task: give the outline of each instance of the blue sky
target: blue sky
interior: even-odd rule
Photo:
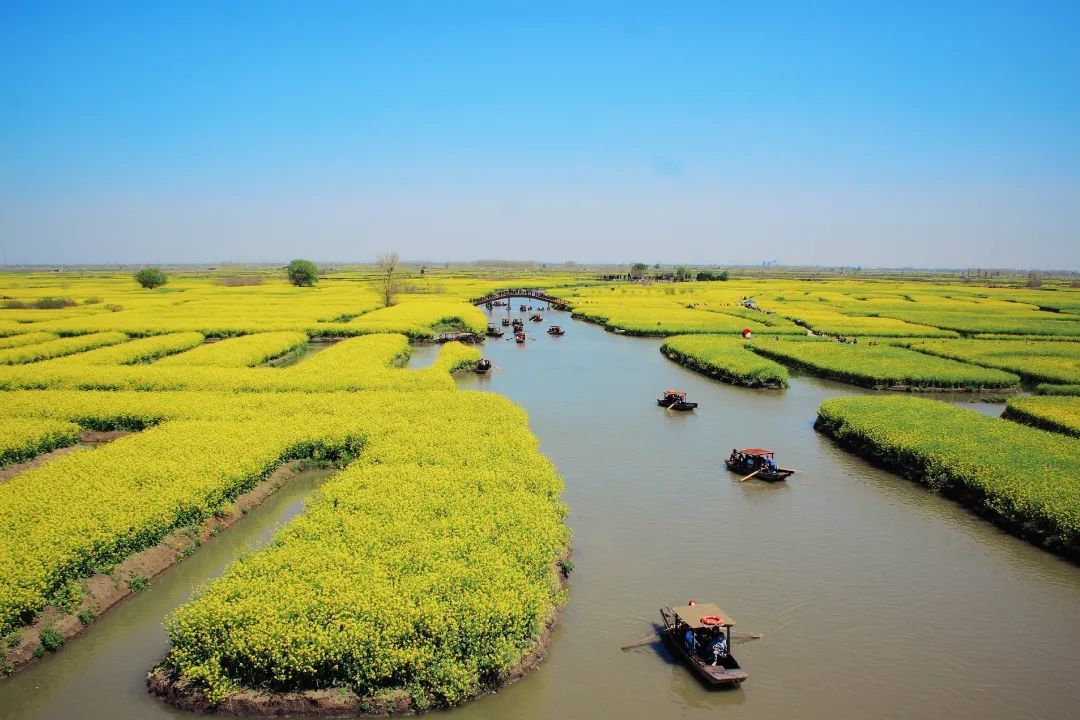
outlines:
[[[1080,2],[854,3],[429,3],[297,2],[71,3],[2,1],[0,18],[0,261],[19,262],[281,261],[301,254],[323,261],[368,261],[389,248],[415,259],[521,258],[547,260],[815,264],[1080,268]]]

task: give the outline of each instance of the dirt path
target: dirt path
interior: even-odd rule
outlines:
[[[38,467],[53,459],[100,445],[132,433],[125,431],[83,431],[80,436],[80,440],[77,444],[61,448],[45,453],[25,462],[10,465],[0,469],[0,484],[21,473]]]

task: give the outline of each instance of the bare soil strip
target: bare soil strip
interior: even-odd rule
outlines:
[[[0,677],[22,668],[41,656],[41,632],[50,627],[67,640],[80,634],[92,626],[83,623],[80,615],[90,623],[134,593],[139,586],[191,554],[204,542],[240,521],[248,511],[260,504],[300,470],[300,462],[292,461],[282,465],[264,480],[234,500],[230,514],[208,518],[197,526],[176,531],[167,536],[158,544],[133,555],[115,565],[109,574],[96,573],[84,581],[85,594],[79,606],[68,612],[53,606],[46,607],[32,624],[21,629],[13,647],[3,647],[4,662],[0,664]],[[126,432],[91,433],[100,440],[90,442],[106,442]],[[72,446],[49,454],[68,452],[83,446]],[[33,460],[44,462],[45,455]]]
[[[126,431],[90,431],[81,432],[79,443],[61,448],[42,454],[24,462],[10,465],[0,469],[0,484],[23,472],[38,467],[51,460],[72,453],[87,449],[116,439],[130,433]]]

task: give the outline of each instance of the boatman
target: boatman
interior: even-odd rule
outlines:
[[[717,626],[717,635],[710,647],[713,657],[712,666],[716,666],[721,658],[725,657],[728,653],[726,637],[721,629]]]

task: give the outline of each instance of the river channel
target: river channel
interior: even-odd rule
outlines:
[[[531,428],[565,479],[574,547],[570,592],[547,658],[537,671],[509,687],[443,714],[449,720],[620,718],[857,718],[1076,718],[1080,709],[1080,568],[1000,531],[957,505],[847,453],[811,428],[818,404],[828,397],[869,391],[795,374],[787,391],[754,391],[710,380],[668,361],[658,351],[660,340],[620,336],[549,311],[543,324],[526,323],[529,341],[489,340],[483,351],[497,366],[491,376],[459,375],[461,389],[501,392],[529,411]],[[160,619],[189,597],[192,587],[215,577],[238,552],[266,539],[281,522],[298,512],[316,480],[289,484],[238,524],[99,621],[99,625],[57,654],[0,683],[0,718],[192,718],[157,701],[145,693],[143,675],[167,650]],[[737,620],[737,630],[765,636],[733,647],[750,679],[732,691],[708,691],[657,642],[624,652],[618,648],[654,632],[660,606],[684,604],[689,599],[716,602]],[[787,483],[739,482],[721,464],[732,447],[773,447],[780,465],[799,470]],[[684,389],[700,408],[681,415],[658,408],[654,399],[666,388]],[[430,363],[438,348],[417,348],[412,365]],[[542,333],[550,321],[568,330],[562,338]],[[1002,405],[972,404],[974,410],[997,414]]]

